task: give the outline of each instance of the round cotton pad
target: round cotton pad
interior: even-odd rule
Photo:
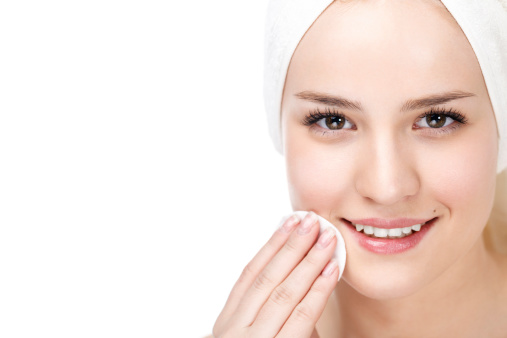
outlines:
[[[339,269],[339,273],[338,280],[340,280],[344,270],[346,262],[346,249],[344,240],[340,232],[337,230],[335,226],[321,216],[317,215],[319,221],[320,229],[319,236],[326,228],[331,228],[336,232],[337,243],[335,251],[333,257],[337,261]],[[282,219],[282,223],[291,216],[295,213],[301,220],[309,213],[306,211],[295,211]]]

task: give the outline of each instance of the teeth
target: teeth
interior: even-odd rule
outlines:
[[[382,238],[387,237],[388,233],[388,229],[378,228],[374,228],[374,236]]]
[[[389,229],[388,234],[391,237],[397,237],[402,235],[402,229],[400,228],[397,228],[393,229]]]
[[[403,235],[404,234],[411,234],[412,232],[412,227],[410,226],[408,227],[406,227],[402,228]]]
[[[418,231],[421,229],[421,224],[415,224],[417,225],[413,225],[411,228],[413,229],[411,230]]]
[[[378,228],[372,226],[368,226],[359,224],[353,224],[358,232],[362,231],[367,235],[372,235],[372,237],[385,238],[401,238],[409,235],[413,233],[413,231],[420,231],[422,225],[426,224],[424,223],[406,227],[390,229]]]

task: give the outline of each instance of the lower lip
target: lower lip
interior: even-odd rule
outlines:
[[[361,246],[374,253],[381,254],[394,254],[403,252],[415,247],[421,241],[439,218],[435,218],[422,226],[420,231],[414,232],[410,235],[399,239],[377,238],[367,236],[362,232],[358,232],[352,224],[344,222],[347,226],[350,229]]]

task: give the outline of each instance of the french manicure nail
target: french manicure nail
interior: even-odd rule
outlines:
[[[300,222],[300,218],[295,214],[291,216],[285,221],[284,221],[279,229],[282,232],[288,233],[292,231],[295,226]]]
[[[330,243],[335,236],[335,233],[333,229],[327,228],[320,236],[319,238],[316,246],[320,248],[326,248]]]
[[[332,275],[336,270],[338,266],[336,261],[333,258],[326,266],[322,272],[322,274],[324,277],[328,277]]]
[[[309,212],[305,218],[303,220],[300,227],[299,226],[298,233],[300,235],[304,235],[309,233],[313,225],[318,222],[317,215],[313,212]]]

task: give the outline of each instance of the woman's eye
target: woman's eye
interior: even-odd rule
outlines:
[[[317,125],[325,129],[334,130],[347,129],[351,129],[353,126],[345,117],[341,116],[327,116],[329,117],[322,118],[316,122]]]
[[[413,128],[417,129],[422,128],[446,133],[468,123],[466,116],[459,112],[453,109],[442,109],[432,108],[432,109],[419,116],[415,123],[413,124]],[[302,124],[309,127],[316,125],[325,133],[329,131],[348,130],[346,129],[358,130],[354,123],[347,119],[344,115],[339,112],[328,109],[324,112],[316,111],[312,112],[303,119]],[[445,128],[450,125],[450,127]]]
[[[435,128],[440,128],[445,127],[449,125],[453,122],[454,122],[454,119],[445,114],[437,113],[430,113],[425,116],[419,121],[415,124],[419,127],[427,127],[437,129]]]

